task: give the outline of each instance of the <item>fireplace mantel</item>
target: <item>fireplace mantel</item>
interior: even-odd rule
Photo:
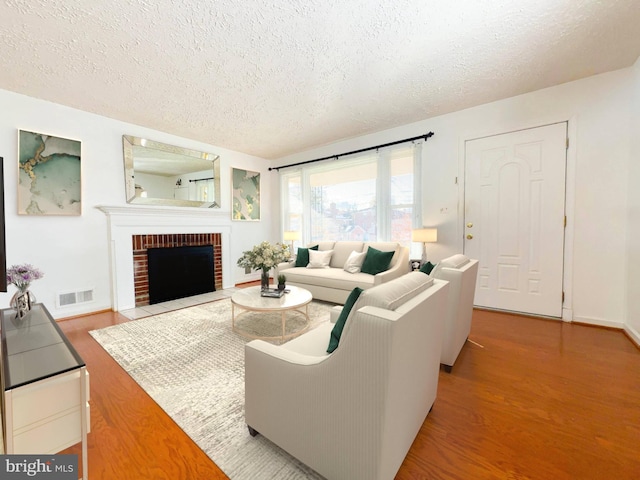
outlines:
[[[177,217],[189,219],[197,222],[208,221],[212,221],[226,223],[230,225],[230,212],[217,209],[204,208],[184,207],[146,206],[138,206],[129,205],[125,206],[98,206],[97,208],[105,213],[109,218],[120,218],[123,223],[132,218],[136,220],[145,219],[150,219],[154,223],[163,218],[168,220]]]
[[[96,207],[105,213],[108,220],[108,227],[111,279],[112,286],[111,291],[113,309],[117,311],[135,308],[132,235],[162,234],[221,233],[222,259],[223,288],[234,286],[231,277],[233,268],[226,253],[230,251],[230,239],[231,227],[230,212],[217,209],[205,209],[185,207],[139,206],[102,206]]]

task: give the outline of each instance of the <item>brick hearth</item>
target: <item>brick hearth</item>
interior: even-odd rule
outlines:
[[[213,245],[215,286],[216,290],[222,289],[222,264],[221,233],[211,233],[209,234],[166,234],[132,235],[133,248],[135,303],[136,307],[141,306],[149,305],[149,292],[148,275],[147,252],[147,248],[169,248],[183,246],[190,246]]]

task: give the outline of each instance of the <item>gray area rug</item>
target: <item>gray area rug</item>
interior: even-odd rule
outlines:
[[[250,437],[244,418],[244,345],[249,340],[231,330],[231,302],[227,299],[162,314],[89,332],[98,342],[232,480],[275,479],[322,479],[317,473],[302,464],[262,436]],[[253,328],[253,333],[274,336],[281,332],[280,314],[250,313],[242,316],[242,328]],[[329,320],[329,311],[332,305],[314,301],[309,306],[309,315],[312,321],[311,329]],[[303,323],[300,314],[287,314],[287,332],[299,329]]]

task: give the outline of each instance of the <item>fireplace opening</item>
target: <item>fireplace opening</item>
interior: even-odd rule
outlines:
[[[148,248],[147,253],[149,284],[149,303],[153,304],[215,291],[215,278],[213,245],[202,245],[200,246],[184,246],[169,248]]]

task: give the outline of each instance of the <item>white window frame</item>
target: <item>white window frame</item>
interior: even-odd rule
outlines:
[[[289,212],[288,185],[289,179],[296,176],[300,177],[302,209],[301,223],[302,227],[300,245],[307,245],[311,236],[311,209],[310,198],[311,184],[310,179],[312,174],[325,172],[333,170],[342,165],[356,165],[371,162],[372,156],[376,156],[377,167],[376,188],[377,241],[389,241],[391,233],[391,212],[396,209],[403,208],[412,208],[412,228],[422,228],[422,197],[421,190],[423,141],[415,141],[414,145],[413,166],[413,204],[406,204],[390,205],[390,198],[391,181],[390,174],[390,158],[398,148],[407,148],[406,145],[387,147],[377,152],[372,152],[346,157],[342,157],[338,160],[329,160],[284,170],[281,174],[280,190],[281,194],[281,224],[284,231],[289,229],[289,219],[292,212]]]

